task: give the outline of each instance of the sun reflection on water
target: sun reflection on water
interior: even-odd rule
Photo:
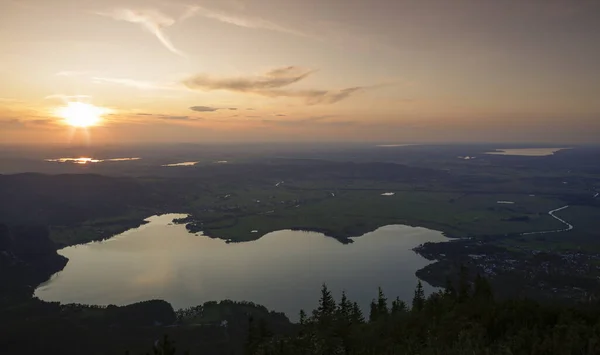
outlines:
[[[123,158],[101,159],[96,159],[88,157],[80,157],[76,158],[67,158],[47,159],[44,160],[48,162],[71,163],[84,165],[86,164],[99,163],[108,161],[108,162],[131,161],[139,160],[142,158]]]

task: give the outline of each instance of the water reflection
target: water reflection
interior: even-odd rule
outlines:
[[[506,155],[527,156],[548,156],[553,154],[561,150],[569,149],[571,148],[516,148],[514,149],[498,149],[493,152],[488,152],[485,154],[496,155]]]
[[[142,159],[138,157],[130,158],[120,158],[100,159],[96,159],[88,157],[71,158],[67,158],[45,159],[45,161],[50,162],[69,163],[80,164],[84,165],[85,164],[105,162],[107,161],[109,162],[132,161],[138,160]]]
[[[344,288],[350,298],[358,302],[366,312],[380,285],[390,298],[397,295],[407,301],[411,300],[416,282],[415,271],[429,263],[410,249],[426,241],[439,242],[447,240],[440,232],[405,226],[387,226],[358,238],[352,244],[344,245],[319,233],[284,230],[267,234],[257,241],[237,244],[188,233],[184,226],[169,224],[173,219],[185,216],[172,214],[149,218],[150,223],[124,233],[106,241],[62,249],[59,253],[70,259],[66,268],[36,290],[36,295],[44,300],[93,304],[126,304],[147,299],[165,299],[177,308],[200,304],[206,301],[226,299],[249,300],[286,313],[295,320],[300,309],[312,310],[317,304],[321,284],[326,282],[337,297]],[[431,287],[425,285],[427,291],[432,291]]]
[[[187,162],[175,163],[162,165],[162,166],[167,167],[171,167],[188,166],[193,166],[200,162],[196,161],[194,162]]]

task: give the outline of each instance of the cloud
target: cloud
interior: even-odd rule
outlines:
[[[58,76],[75,77],[80,76],[91,75],[94,73],[90,71],[71,71],[67,70],[65,71],[61,71],[56,73],[55,75]]]
[[[309,76],[312,72],[293,66],[275,69],[262,75],[250,77],[222,78],[215,78],[202,74],[194,76],[183,81],[183,84],[192,89],[213,90],[225,90],[243,92],[256,92],[284,87],[297,82]]]
[[[191,110],[199,112],[213,112],[219,110],[219,108],[210,107],[204,106],[194,106],[190,107],[190,111]]]
[[[294,119],[286,120],[273,120],[265,119],[261,121],[265,124],[281,126],[292,126],[313,125],[336,126],[344,126],[356,124],[358,122],[352,121],[328,121],[327,119],[336,116],[328,115],[324,115],[320,116],[314,116],[303,118]]]
[[[22,121],[18,119],[14,118],[9,118],[11,119],[0,119],[0,126],[7,127],[18,126],[22,126]]]
[[[310,37],[309,35],[301,31],[269,21],[259,17],[228,13],[221,11],[209,9],[198,5],[194,5],[192,6],[188,6],[187,10],[180,18],[181,21],[196,16],[200,16],[244,28],[269,30],[304,37]]]
[[[280,117],[284,117],[287,115],[283,114],[276,114],[273,116]]]
[[[162,120],[171,121],[196,121],[203,120],[203,118],[201,117],[197,117],[181,115],[168,115],[162,114],[142,113],[138,113],[135,115],[140,116],[142,116],[154,118]]]
[[[161,83],[159,82],[147,81],[125,78],[119,78],[100,76],[98,72],[82,71],[63,71],[55,73],[56,76],[75,77],[85,76],[94,83],[99,84],[116,84],[135,88],[143,90],[186,90],[179,84],[168,82]],[[50,95],[45,98],[47,99],[62,98],[85,98],[87,95]]]
[[[197,75],[184,80],[183,84],[191,89],[208,91],[215,90],[222,90],[245,93],[252,93],[269,97],[286,97],[303,98],[308,105],[323,104],[333,104],[345,99],[356,93],[365,89],[364,87],[355,87],[338,90],[294,90],[286,89],[287,86],[299,82],[315,72],[313,71],[294,66],[289,66],[274,69],[262,75],[243,77],[216,78],[203,74]]]
[[[124,78],[97,77],[96,77],[92,77],[92,81],[95,83],[106,83],[117,84],[132,87],[143,90],[175,90],[175,87],[154,82],[137,80]]]
[[[173,25],[177,21],[155,9],[136,10],[125,8],[119,8],[107,13],[97,12],[100,15],[109,17],[115,20],[126,21],[132,23],[138,24],[147,31],[155,35],[155,36],[163,46],[173,53],[185,57],[185,53],[176,48],[168,37],[164,32],[164,29]]]
[[[11,98],[0,97],[0,103],[22,103],[22,101],[17,99]]]
[[[333,104],[343,100],[355,93],[366,89],[363,87],[354,87],[352,88],[348,88],[336,91],[328,90],[268,90],[258,93],[265,96],[274,97],[292,97],[303,98],[308,105],[325,104]]]
[[[223,108],[204,106],[193,106],[188,109],[199,112],[214,112],[220,110],[229,110],[234,111],[238,109],[236,108]]]
[[[8,128],[18,128],[22,127],[41,126],[50,126],[56,124],[56,120],[43,118],[31,119],[8,118],[10,119],[0,119],[0,126]]]
[[[49,95],[44,98],[49,100],[56,99],[67,101],[73,100],[86,99],[91,98],[91,96],[87,95],[69,95],[56,94],[52,95]]]
[[[164,115],[160,116],[160,118],[166,120],[176,120],[181,121],[196,120],[200,120],[200,118],[198,118],[187,116],[173,116]]]

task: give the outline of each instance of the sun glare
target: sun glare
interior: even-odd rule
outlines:
[[[103,114],[107,113],[108,109],[101,108],[87,103],[77,102],[69,102],[67,105],[56,110],[57,116],[63,118],[66,124],[75,127],[80,127],[84,128],[96,125],[100,122]]]

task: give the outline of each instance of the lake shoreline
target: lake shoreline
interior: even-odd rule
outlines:
[[[112,304],[123,305],[148,299],[163,299],[177,308],[184,308],[211,299],[249,300],[293,316],[299,309],[313,307],[300,302],[314,299],[303,293],[324,283],[335,285],[353,285],[349,291],[366,307],[372,296],[366,299],[363,290],[377,289],[378,285],[400,294],[407,289],[412,289],[417,282],[416,271],[431,262],[414,253],[412,248],[426,241],[445,243],[448,239],[439,231],[400,225],[389,225],[347,240],[348,247],[340,244],[338,239],[313,231],[285,229],[263,235],[254,243],[240,244],[204,235],[194,235],[183,225],[172,222],[185,218],[185,214],[167,214],[148,218],[146,224],[140,228],[135,228],[107,240],[61,249],[60,254],[70,259],[67,266],[36,289],[35,296],[47,301],[103,305]],[[372,271],[381,273],[379,281],[371,277]],[[264,284],[258,288],[252,280],[258,278]],[[253,285],[255,292],[248,294],[248,283]],[[278,291],[268,292],[269,287],[274,287]],[[428,293],[434,289],[427,285]]]

